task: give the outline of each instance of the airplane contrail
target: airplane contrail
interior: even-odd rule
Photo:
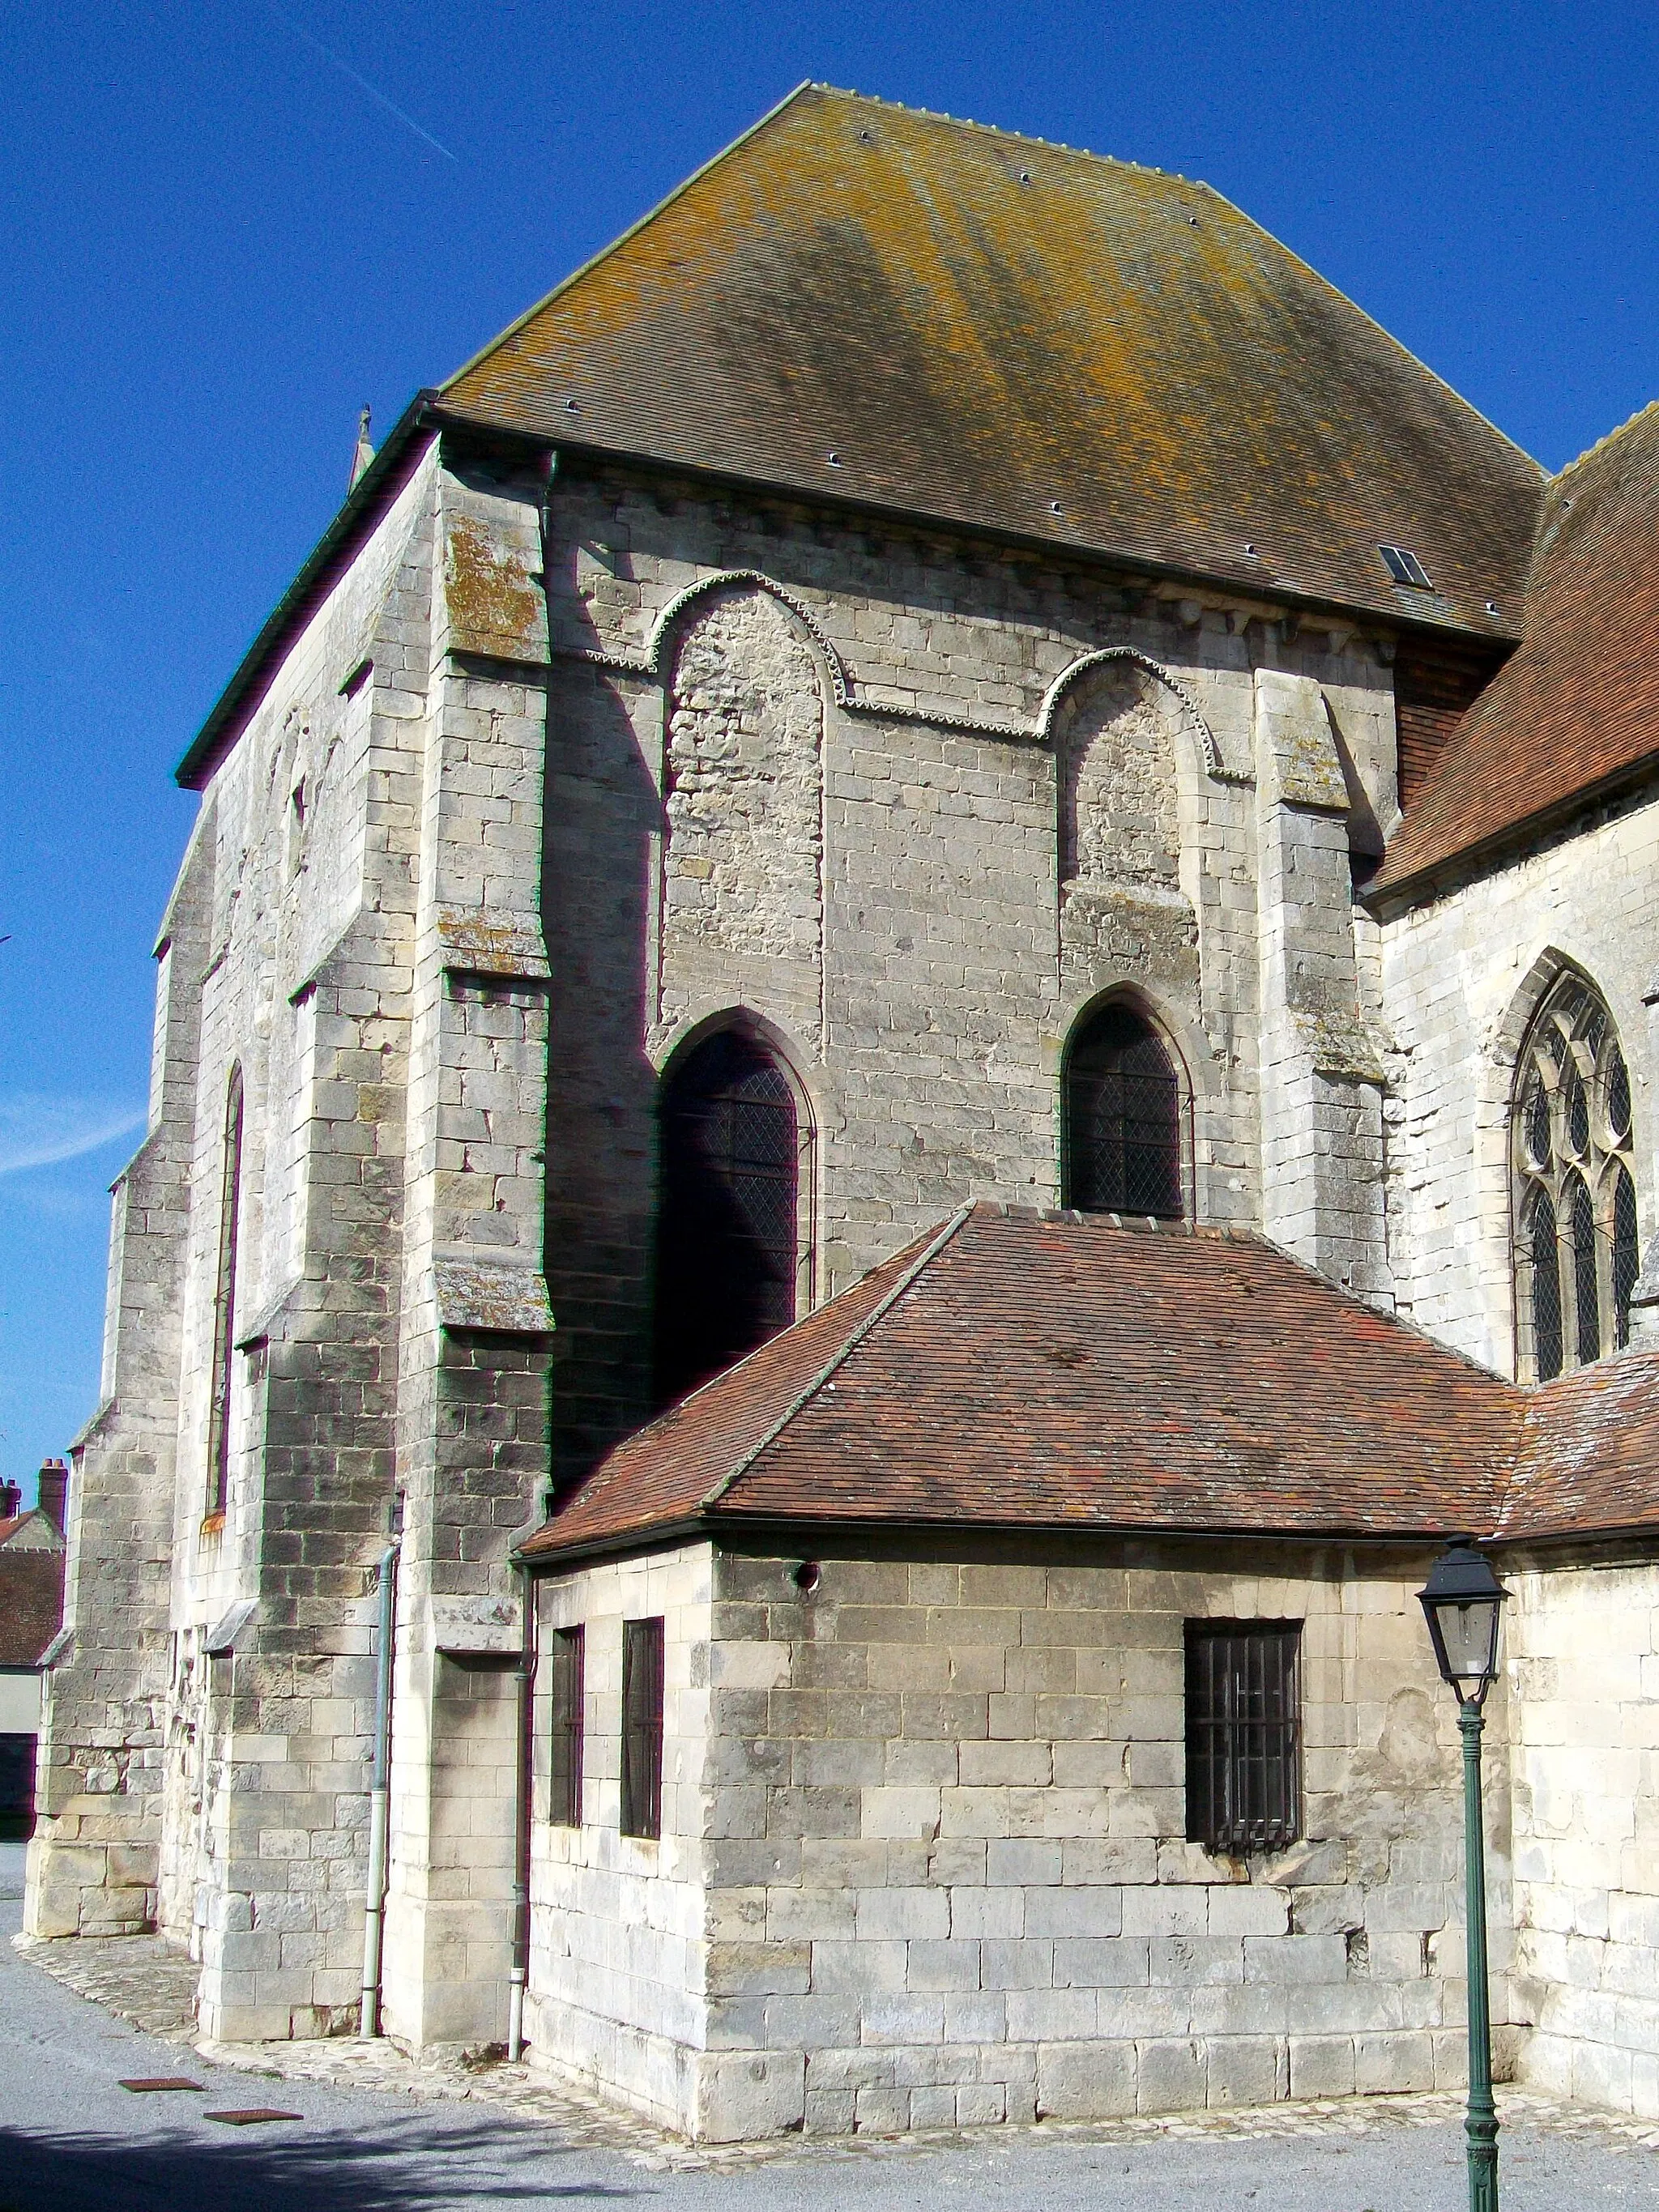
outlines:
[[[270,14],[356,84],[366,94],[432,148],[459,166],[458,156],[343,58],[299,23],[266,0]]]

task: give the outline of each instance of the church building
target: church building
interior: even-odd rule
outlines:
[[[40,1940],[159,1929],[198,1960],[201,2031],[226,2041],[384,2032],[417,2049],[496,2045],[696,2138],[919,2129],[1455,2087],[1464,2072],[1461,1764],[1415,1592],[1449,1537],[1480,1539],[1510,1591],[1486,1735],[1495,2041],[1501,2076],[1659,2117],[1659,419],[1651,407],[1553,478],[1285,246],[1201,184],[808,84],[398,420],[249,650],[177,770],[201,805],[161,933],[149,1127],[116,1189],[100,1402],[74,1445],[65,1626],[48,1666],[25,1924]]]

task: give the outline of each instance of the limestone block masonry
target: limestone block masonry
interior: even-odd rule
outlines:
[[[199,1960],[201,2026],[222,2038],[302,2037],[351,2025],[362,1970],[380,1562],[396,1546],[385,2022],[418,2047],[499,2041],[512,1968],[520,1600],[511,1555],[556,1494],[653,1410],[651,1302],[662,1074],[713,1025],[741,1019],[789,1063],[802,1101],[799,1310],[830,1297],[968,1200],[1063,1200],[1060,1076],[1078,1020],[1121,994],[1162,1031],[1182,1089],[1184,1198],[1198,1222],[1263,1230],[1328,1276],[1501,1368],[1512,1362],[1505,1120],[1515,1049],[1539,995],[1575,963],[1605,993],[1632,1073],[1643,1241],[1655,1224],[1653,808],[1630,802],[1410,913],[1372,917],[1352,887],[1397,811],[1392,635],[1037,550],[429,426],[364,480],[359,537],[309,593],[202,777],[202,807],[161,933],[149,1128],[115,1192],[101,1401],[75,1448],[67,1639],[49,1674],[26,1923],[40,1937],[162,1928]],[[538,2054],[695,2133],[917,2125],[1443,2083],[1460,2064],[1451,1747],[1408,1593],[1419,1561],[1218,1549],[962,1557],[830,1559],[809,1602],[781,1559],[680,1547],[550,1580],[539,1626],[590,1626],[588,1818],[574,1834],[537,1824],[531,2028]],[[1547,2070],[1649,2110],[1645,2019],[1620,1983],[1646,1951],[1643,1838],[1598,1799],[1590,1857],[1575,1858],[1559,1807],[1593,1796],[1559,1742],[1516,1735],[1522,1962],[1500,2014]],[[1305,1620],[1307,1844],[1275,1862],[1212,1863],[1184,1840],[1179,1694],[1182,1620],[1231,1613]],[[669,1790],[659,1844],[615,1833],[621,1622],[667,1621]],[[1526,1709],[1551,1729],[1574,1566],[1549,1563],[1527,1585]],[[1652,1691],[1637,1625],[1613,1751],[1644,1753]],[[1495,1925],[1505,1956],[1509,1810],[1494,1783]]]
[[[533,2043],[537,2056],[690,2134],[720,2141],[795,2128],[836,2133],[1099,2116],[1451,2086],[1462,2079],[1460,1771],[1454,1716],[1433,1675],[1414,1593],[1423,1559],[1197,1545],[1070,1543],[1006,1559],[823,1557],[810,1595],[793,1579],[798,1560],[693,1547],[551,1577],[540,1596],[541,1635],[581,1622],[588,1648],[586,1794],[579,1829],[536,1825]],[[1216,1858],[1185,1838],[1184,1622],[1231,1617],[1303,1620],[1304,1838],[1273,1857]],[[667,1794],[662,1842],[642,1844],[616,1834],[621,1621],[654,1612],[668,1621]],[[1500,1749],[1489,1802],[1498,2049],[1510,2064],[1508,1815]],[[1509,1725],[1500,1693],[1491,1730],[1500,1748]]]

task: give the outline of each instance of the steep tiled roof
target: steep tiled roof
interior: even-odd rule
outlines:
[[[1512,638],[1543,475],[1528,458],[1312,270],[1208,187],[1153,170],[807,85],[461,370],[440,395],[445,414],[556,440],[1093,552],[1273,593]],[[1426,565],[1434,594],[1394,585],[1378,543],[1407,544]]]
[[[61,1626],[65,1556],[62,1550],[22,1550],[10,1547],[0,1552],[0,1668],[33,1668]]]
[[[1102,1218],[1046,1217],[981,1205],[893,1261],[617,1449],[524,1550],[534,1558],[670,1527],[732,1525],[746,1520],[1405,1534],[1492,1527],[1526,1394],[1346,1295],[1261,1239],[1215,1231],[1131,1229]]]
[[[1543,508],[1526,600],[1523,641],[1473,707],[1412,805],[1371,886],[1373,896],[1401,891],[1470,854],[1508,842],[1580,797],[1649,763],[1659,770],[1659,404],[1650,406],[1553,480]]]

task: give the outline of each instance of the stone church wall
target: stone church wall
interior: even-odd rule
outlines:
[[[1437,1682],[1413,1591],[1424,1562],[1169,1544],[1050,1553],[1029,1545],[1018,1562],[824,1557],[810,1596],[793,1581],[797,1559],[716,1555],[709,1615],[701,1551],[557,1577],[542,1599],[544,1620],[590,1622],[588,1826],[538,1832],[535,2048],[693,2133],[732,2137],[797,2126],[834,2133],[1103,2115],[1455,2085],[1462,2076],[1460,1770],[1451,1705]],[[1302,1619],[1305,1840],[1272,1858],[1215,1859],[1185,1838],[1183,1620],[1210,1617]],[[614,1835],[619,1619],[671,1607],[686,1588],[696,1603],[670,1613],[671,1680],[686,1686],[670,1727],[677,1791],[672,1843],[638,1846]],[[1508,1813],[1500,1759],[1489,1793],[1498,2045],[1507,2064]],[[1492,1735],[1504,1741],[1501,1691]]]
[[[1517,1055],[1531,1012],[1566,963],[1578,965],[1603,995],[1618,1031],[1632,1078],[1638,1206],[1644,1254],[1659,1225],[1659,1127],[1653,997],[1659,977],[1659,945],[1652,888],[1659,872],[1659,805],[1621,810],[1435,901],[1383,922],[1381,930],[1382,974],[1392,1030],[1389,1180],[1390,1253],[1402,1311],[1441,1340],[1506,1374],[1515,1370],[1509,1116]]]
[[[1200,1218],[1265,1227],[1370,1295],[1389,1295],[1380,1227],[1381,1107],[1367,922],[1351,908],[1347,854],[1394,811],[1391,677],[1377,649],[1346,630],[1302,633],[1000,551],[571,465],[556,477],[549,516],[550,678],[544,910],[553,978],[547,1232],[556,1345],[555,1478],[567,1481],[650,1408],[649,1303],[658,1073],[703,1028],[742,1009],[786,1055],[811,1108],[817,1297],[833,1294],[970,1195],[1048,1205],[1058,1197],[1060,1060],[1077,1018],[1105,992],[1127,991],[1159,1022],[1184,1073],[1194,1202]],[[1261,1182],[1261,1053],[1270,1033],[1270,1085],[1288,1147],[1316,1126],[1317,1178]]]

